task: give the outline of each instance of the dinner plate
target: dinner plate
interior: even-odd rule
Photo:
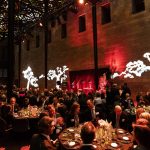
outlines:
[[[119,145],[117,143],[113,142],[111,144],[112,147],[117,148]]]
[[[67,144],[70,146],[74,146],[76,143],[73,141],[72,141]]]
[[[118,133],[122,133],[121,134],[125,133],[124,130],[118,130]]]
[[[96,149],[98,147],[95,145],[92,146]]]
[[[123,136],[122,139],[126,141],[130,140],[129,137],[125,136]]]
[[[14,113],[13,115],[14,117],[18,117],[20,116],[16,113]]]
[[[68,129],[68,131],[73,132],[75,130],[73,129]]]

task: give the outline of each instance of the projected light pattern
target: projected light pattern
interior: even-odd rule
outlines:
[[[125,72],[124,70],[122,73],[118,74],[120,73],[117,73],[117,72],[112,75],[112,78],[115,78],[120,76],[124,76],[124,78],[134,78],[135,76],[140,77],[141,77],[142,74],[147,71],[150,71],[150,66],[145,65],[143,61],[139,60],[131,62],[129,62],[126,66]],[[144,54],[143,57],[146,58],[150,63],[150,53],[148,52]]]
[[[65,72],[70,69],[66,67],[68,66],[64,66],[61,68],[62,67],[57,67],[56,70],[49,70],[47,76],[48,80],[54,80],[52,79],[56,78],[56,88],[59,89],[60,87],[61,86],[57,84],[58,82],[62,83],[63,81],[63,80],[67,79],[67,74],[66,76]]]
[[[66,66],[61,67],[63,68],[59,67],[57,67],[56,70],[49,70],[47,75],[47,79],[50,80],[54,80],[52,79],[56,78],[56,88],[59,89],[60,87],[61,86],[57,84],[58,82],[62,83],[63,81],[67,79],[67,74],[66,76],[65,72],[70,69]],[[32,71],[31,67],[28,66],[28,68],[22,72],[24,74],[24,78],[28,80],[27,85],[27,90],[29,90],[29,86],[31,85],[35,87],[38,87],[39,86],[37,82],[39,77],[39,79],[45,78],[45,75],[41,74],[38,78],[36,77],[34,77],[34,75]]]
[[[39,79],[44,78],[46,77],[42,74],[39,76]]]
[[[35,78],[31,68],[28,66],[28,68],[22,72],[24,74],[24,78],[28,80],[27,84],[27,88],[26,86],[27,90],[29,90],[29,86],[30,84],[35,87],[38,87],[38,84],[36,83],[38,80],[36,76]]]
[[[150,60],[150,53],[145,53],[143,56],[143,57],[148,59],[149,62]]]

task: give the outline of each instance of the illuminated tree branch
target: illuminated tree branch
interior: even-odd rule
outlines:
[[[119,74],[117,72],[112,75],[112,78],[114,78],[124,75],[124,78],[134,78],[134,75],[140,77],[141,77],[142,74],[147,71],[150,71],[150,66],[145,65],[143,61],[139,60],[138,60],[136,61],[135,61],[127,63],[125,71],[124,71]],[[143,57],[148,59],[149,63],[150,61],[150,53],[148,52],[144,54]]]
[[[22,72],[24,74],[24,78],[28,80],[27,84],[27,88],[26,86],[27,90],[29,90],[29,86],[30,84],[35,87],[38,87],[38,84],[36,83],[38,80],[36,76],[35,78],[31,68],[28,66],[28,68]]]

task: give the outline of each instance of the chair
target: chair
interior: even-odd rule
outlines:
[[[11,132],[12,128],[8,126],[7,122],[1,117],[0,118],[0,133],[4,136],[8,134],[10,130]]]
[[[14,119],[13,124],[13,132],[18,133],[23,133],[28,132],[30,128],[29,125],[29,120],[26,118],[16,118],[18,119]]]
[[[5,150],[5,143],[7,143],[10,139],[12,128],[8,126],[7,122],[1,117],[0,118],[0,150]]]

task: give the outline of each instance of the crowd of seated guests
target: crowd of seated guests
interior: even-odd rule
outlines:
[[[107,120],[112,122],[113,127],[118,127],[123,128],[131,132],[134,128],[128,128],[131,127],[133,122],[136,122],[140,118],[147,118],[149,113],[145,113],[145,110],[143,106],[149,106],[150,102],[150,95],[148,91],[145,96],[143,93],[138,94],[136,98],[137,103],[136,116],[131,122],[129,117],[125,110],[130,109],[135,106],[134,102],[131,96],[131,91],[126,83],[122,87],[118,87],[116,84],[112,84],[112,86],[107,87],[106,93],[99,93],[99,91],[94,92],[86,95],[80,88],[77,92],[70,91],[66,91],[54,89],[45,89],[41,91],[37,88],[38,89],[31,89],[28,91],[25,89],[19,89],[15,88],[14,93],[10,99],[7,99],[6,93],[6,89],[0,89],[0,117],[5,120],[7,124],[11,125],[13,120],[13,113],[16,113],[21,110],[29,107],[27,106],[36,106],[41,109],[41,113],[39,119],[43,117],[43,116],[47,116],[52,117],[56,125],[56,127],[52,136],[53,139],[56,139],[62,130],[67,127],[78,126],[79,123],[83,123],[87,121],[92,121],[94,124],[96,120],[101,119]]]
[[[131,95],[131,91],[126,82],[122,87],[118,87],[117,84],[113,84],[106,89],[106,93],[101,93],[98,91],[91,93],[86,94],[80,89],[77,91],[65,91],[56,89],[52,89],[48,90],[49,89],[40,90],[39,88],[27,90],[25,89],[21,89],[15,88],[12,97],[9,99],[7,99],[6,90],[0,90],[0,117],[4,119],[7,123],[11,125],[13,120],[13,113],[16,113],[21,110],[30,107],[36,106],[41,109],[40,119],[44,116],[48,116],[52,118],[56,124],[56,128],[54,132],[55,134],[54,139],[56,139],[61,131],[62,130],[67,127],[78,126],[79,123],[83,123],[87,121],[91,121],[95,124],[98,119],[102,119],[107,120],[112,123],[113,127],[120,127],[126,130],[132,131],[132,123],[136,121],[140,116],[141,113],[145,112],[143,106],[148,106],[150,103],[150,94],[148,93],[144,96],[141,94],[136,98],[137,102],[137,106],[136,117],[131,121],[129,115],[125,110],[129,110],[136,106],[133,101]]]

